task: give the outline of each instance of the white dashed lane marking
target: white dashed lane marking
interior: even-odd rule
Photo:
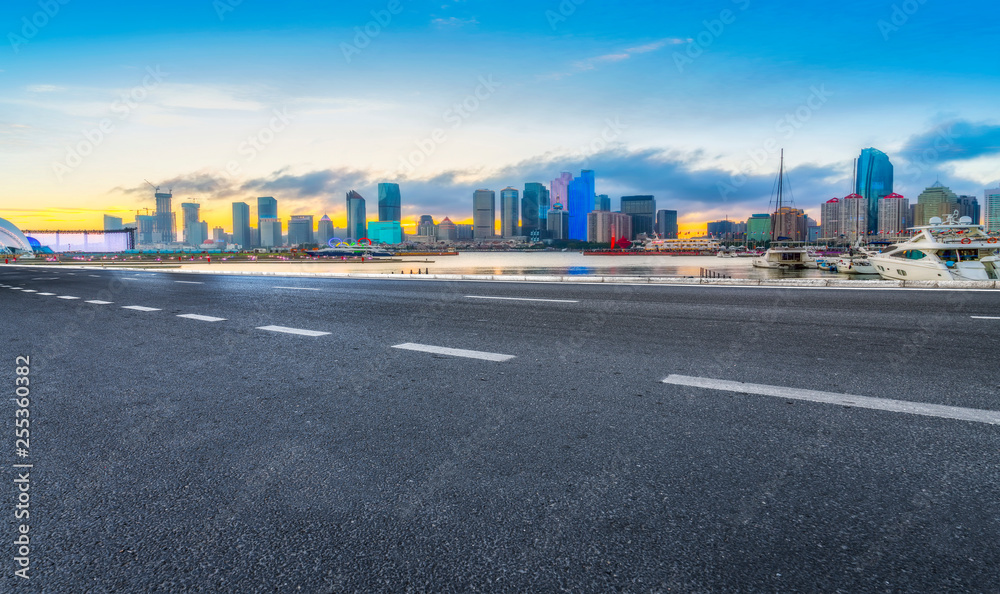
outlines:
[[[578,300],[548,299],[536,298],[501,297],[497,296],[483,296],[467,295],[466,298],[475,299],[507,300],[518,301],[542,302],[565,303],[579,303]]]
[[[321,290],[317,288],[297,287],[273,287],[276,289],[298,290],[317,291]]]
[[[996,316],[971,316],[972,319],[996,320],[1000,320],[1000,317]]]
[[[57,294],[53,293],[45,292],[36,293],[39,295],[44,296],[53,296]]]
[[[1000,424],[1000,411],[996,411],[869,397],[749,383],[678,375],[669,375],[662,383],[746,394],[750,394],[836,405],[951,419],[993,424]]]
[[[81,298],[74,296],[59,296],[56,298],[60,299],[71,300],[77,300]]]
[[[323,332],[301,329],[279,326],[263,326],[256,329],[274,332],[292,334],[315,337],[332,334],[329,332]]]
[[[452,348],[412,343],[403,343],[405,344],[394,345],[393,348],[453,356],[503,362],[515,358],[515,356],[495,353]]]
[[[175,283],[186,284],[204,284],[203,282],[191,281],[175,281]]]
[[[113,304],[113,302],[98,300],[87,300],[86,303],[102,305],[111,304]]]
[[[207,322],[214,322],[225,321],[225,318],[221,318],[209,316],[200,315],[196,314],[184,314],[176,316],[177,317]]]
[[[141,306],[122,306],[123,309],[128,309],[137,311],[146,312],[161,311],[161,309]]]

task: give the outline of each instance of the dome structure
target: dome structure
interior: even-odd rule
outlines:
[[[15,226],[7,220],[0,218],[0,251],[16,253],[26,252],[31,253],[33,249],[27,237]]]

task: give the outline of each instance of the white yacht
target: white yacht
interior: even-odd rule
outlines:
[[[877,275],[878,271],[869,259],[870,254],[865,250],[861,249],[860,253],[856,253],[852,250],[848,255],[841,257],[836,260],[836,267],[838,272],[849,274],[864,274]]]
[[[810,267],[817,267],[816,262],[810,255],[806,247],[797,247],[791,244],[781,245],[774,245],[763,254],[752,259],[752,266],[759,268],[786,269],[798,269]]]
[[[958,211],[944,219],[934,217],[930,219],[930,225],[912,228],[918,232],[909,241],[891,246],[879,254],[869,255],[868,259],[883,278],[895,280],[989,280],[1000,279],[1000,239],[984,232],[981,225],[973,225],[969,216],[957,220]]]

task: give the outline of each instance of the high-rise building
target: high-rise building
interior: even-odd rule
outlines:
[[[568,204],[565,205],[570,217],[570,239],[586,240],[587,234],[587,214],[593,209],[595,192],[595,175],[593,170],[582,170],[580,177],[574,179],[569,182],[567,190],[568,194]],[[650,222],[650,232],[652,226]]]
[[[249,249],[251,245],[250,214],[250,209],[249,205],[243,202],[236,202],[232,204],[233,232],[233,243],[239,246],[243,249]]]
[[[399,185],[395,183],[378,183],[378,216],[380,222],[397,221],[401,221],[401,197]]]
[[[474,239],[474,225],[470,224],[457,224],[457,240],[462,241],[466,241]]]
[[[623,196],[621,199],[621,212],[632,216],[632,230],[633,236],[629,239],[633,239],[640,234],[652,235],[653,230],[654,218],[656,211],[654,195],[638,195],[636,196]]]
[[[555,208],[557,203],[563,206],[564,211],[568,204],[568,187],[573,178],[572,174],[568,172],[562,172],[559,178],[554,179],[550,184],[550,210]]]
[[[152,215],[137,215],[136,216],[137,240],[138,244],[146,245],[154,243],[153,232],[155,225],[156,217]]]
[[[437,226],[434,221],[432,215],[421,215],[417,224],[417,235],[423,237],[432,238],[436,238],[437,230]]]
[[[887,155],[878,149],[872,148],[862,149],[857,165],[857,175],[854,193],[860,195],[865,199],[867,210],[866,218],[868,225],[867,230],[875,234],[878,230],[878,200],[893,193],[893,167]]]
[[[223,227],[218,226],[213,228],[212,232],[212,236],[214,241],[226,241],[226,234]]]
[[[347,193],[347,237],[355,240],[367,238],[366,211],[365,199],[356,191],[352,190]]]
[[[369,239],[375,244],[398,244],[403,242],[401,221],[380,221],[368,223],[367,230]]]
[[[533,231],[544,230],[544,224],[547,217],[548,206],[547,191],[541,183],[526,183],[521,201],[521,235],[530,236]]]
[[[737,222],[726,220],[707,222],[707,233],[710,237],[723,240],[731,240],[735,239]]]
[[[824,239],[838,239],[842,233],[841,230],[841,216],[842,204],[839,198],[834,197],[821,205],[821,226],[820,237]]]
[[[677,219],[677,211],[671,210],[658,210],[656,216],[656,232],[660,238],[667,239],[667,238],[674,239],[678,238],[679,231]]]
[[[988,189],[984,190],[984,210],[983,223],[987,232],[996,232],[1000,231],[1000,187],[993,189]]]
[[[779,241],[806,241],[808,237],[808,223],[807,218],[803,210],[790,207],[782,207],[772,214],[772,240]]]
[[[277,200],[272,197],[257,197],[257,209],[258,227],[260,219],[273,219],[277,218]]]
[[[518,190],[512,187],[507,187],[500,191],[501,203],[501,236],[506,239],[520,235],[519,228],[519,194]]]
[[[162,193],[157,191],[155,193],[156,207],[155,222],[153,232],[160,242],[167,243],[172,243],[175,241],[174,222],[174,217],[171,204],[172,198],[172,192]]]
[[[613,238],[616,243],[619,239],[632,237],[632,218],[627,214],[602,210],[596,210],[588,213],[588,232],[587,241],[599,243],[611,243]]]
[[[570,239],[569,234],[569,226],[570,216],[560,203],[555,203],[547,215],[547,233],[551,239],[563,240]]]
[[[196,203],[181,203],[182,215],[182,226],[184,243],[193,246],[199,246],[208,238],[201,236],[201,230],[198,224],[200,220],[200,205]]]
[[[909,201],[903,196],[897,193],[893,193],[879,200],[879,235],[896,235],[905,231],[910,225],[908,220],[909,212]]]
[[[260,247],[275,247],[283,245],[282,226],[281,220],[277,218],[265,218],[259,219]]]
[[[944,218],[960,208],[957,195],[938,181],[931,186],[927,188],[918,196],[916,206],[914,210],[915,217],[914,226],[928,225],[931,218],[936,217]]]
[[[474,191],[473,202],[474,236],[475,240],[485,240],[494,238],[496,234],[495,227],[496,214],[495,191],[484,189]]]
[[[864,239],[868,234],[868,205],[865,197],[855,193],[844,197],[841,201],[839,238],[846,243],[855,243],[859,238]]]
[[[318,223],[318,227],[316,237],[316,242],[322,247],[327,246],[328,242],[335,236],[334,227],[332,221],[325,213]]]
[[[114,230],[123,230],[123,222],[122,218],[108,215],[103,215],[103,228],[105,231]]]
[[[752,214],[747,221],[747,241],[762,242],[769,241],[771,237],[771,218],[769,214]]]
[[[958,195],[958,204],[959,216],[962,217],[968,216],[972,220],[972,224],[980,224],[981,220],[981,216],[980,206],[977,197],[969,195]]]
[[[288,237],[288,244],[292,246],[316,243],[313,228],[313,215],[292,215],[287,225]]]
[[[596,195],[595,197],[593,210],[604,211],[611,211],[611,204],[610,197],[607,195],[600,194],[602,195]]]
[[[457,238],[457,227],[449,218],[445,217],[437,226],[437,239],[440,241],[455,241]]]

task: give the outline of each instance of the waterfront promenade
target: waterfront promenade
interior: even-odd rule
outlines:
[[[1000,345],[997,292],[989,290],[819,287],[662,285],[398,280],[201,274],[14,266],[0,268],[1,330],[10,364],[0,374],[12,387],[15,355],[32,357],[32,445],[37,507],[33,508],[34,572],[29,586],[2,578],[10,591],[311,591],[988,591],[1000,576],[998,472],[1000,381],[995,362]]]

